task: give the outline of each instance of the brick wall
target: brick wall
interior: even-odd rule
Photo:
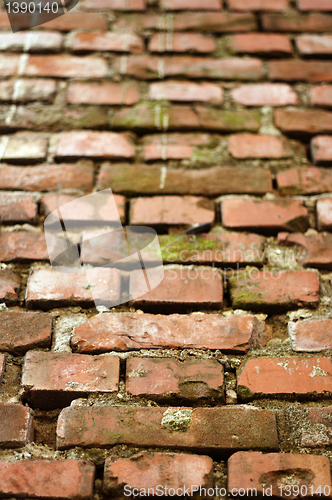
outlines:
[[[0,376],[0,498],[92,499],[125,498],[125,485],[140,489],[162,487],[166,496],[183,487],[201,497],[227,498],[241,488],[249,499],[251,490],[295,499],[299,488],[302,496],[331,496],[332,420],[332,325],[331,304],[332,238],[332,0],[82,0],[72,12],[28,32],[11,33],[6,12],[0,9]],[[165,268],[165,281],[148,295],[106,311],[93,305],[83,276],[76,274],[58,275],[50,266],[43,229],[44,219],[55,207],[96,190],[112,188],[122,223],[151,226],[158,231]],[[94,265],[95,280],[114,280],[114,294],[121,294],[122,273],[102,270],[105,248],[97,244],[86,250],[85,261]]]

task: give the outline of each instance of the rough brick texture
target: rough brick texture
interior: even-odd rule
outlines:
[[[5,351],[17,355],[21,355],[32,348],[44,347],[45,348],[50,347],[51,343],[52,325],[52,316],[46,313],[34,312],[8,311],[0,311],[0,350]]]
[[[288,324],[289,334],[293,342],[293,348],[295,351],[316,352],[322,351],[327,349],[331,349],[332,343],[332,320],[328,318],[313,318],[307,320],[296,322],[291,322]]]
[[[0,443],[1,447],[15,448],[24,446],[28,443],[33,440],[34,433],[32,413],[29,408],[13,403],[0,403],[0,417],[2,423],[0,433]]]

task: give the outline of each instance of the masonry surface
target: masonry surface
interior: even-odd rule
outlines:
[[[28,32],[12,33],[3,4],[0,10],[0,498],[100,500],[125,498],[125,485],[141,490],[160,487],[170,490],[201,487],[201,498],[228,498],[241,488],[249,499],[252,487],[262,496],[268,487],[275,497],[331,496],[332,423],[332,58],[332,0],[82,0],[73,11]],[[115,258],[106,238],[93,238],[82,248],[80,244],[93,228],[72,235],[90,272],[89,279],[83,274],[60,274],[50,266],[43,228],[44,219],[56,208],[81,196],[111,188],[122,224],[151,227],[158,232],[165,270],[164,281],[148,294],[128,302],[122,291],[128,277],[122,269],[104,269],[104,264]],[[104,281],[113,288],[114,300],[123,305],[110,309],[94,305],[91,289],[102,295]],[[70,217],[73,225],[89,220],[89,212],[82,209]],[[98,226],[112,224],[105,214]]]

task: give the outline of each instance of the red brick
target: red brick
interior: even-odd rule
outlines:
[[[75,51],[101,51],[124,52],[139,53],[144,51],[144,44],[142,38],[133,33],[120,33],[110,32],[104,33],[98,32],[96,33],[90,32],[75,33],[72,40],[72,49]]]
[[[188,81],[168,81],[166,82],[162,82],[152,83],[149,87],[149,98],[155,100],[184,101],[195,101],[213,103],[221,103],[223,100],[223,90],[221,87],[214,84],[206,83],[195,83]]]
[[[134,313],[115,313],[113,314],[100,314],[92,318],[84,324],[75,328],[71,341],[73,352],[89,353],[99,353],[111,351],[119,351],[160,348],[180,348],[219,349],[224,352],[245,353],[252,347],[259,345],[264,334],[264,325],[259,322],[255,316],[235,316],[223,317],[219,315],[202,314],[196,315],[158,315]],[[158,329],[154,328],[157,320]]]
[[[21,288],[21,279],[19,275],[10,269],[0,269],[0,301],[4,302],[8,305],[12,305],[16,304],[18,300],[18,296]]]
[[[298,7],[300,10],[307,11],[313,10],[332,11],[332,6],[330,0],[298,0]]]
[[[209,53],[215,51],[217,47],[215,40],[208,36],[195,33],[174,33],[161,32],[153,35],[150,40],[148,48],[149,52],[158,52],[162,53],[167,52],[188,52]]]
[[[300,253],[296,254],[297,261],[303,266],[314,267],[321,269],[332,269],[332,234],[324,232],[323,233],[309,234],[305,236],[301,233],[290,234],[288,233],[279,233],[278,238],[279,244],[290,245],[296,245],[300,246]]]
[[[14,54],[1,54],[0,65],[0,71],[2,76],[16,76],[18,72],[19,68],[19,66],[22,55]]]
[[[168,159],[190,159],[194,153],[195,140],[197,137],[198,141],[197,146],[203,146],[208,145],[208,141],[199,141],[199,138],[203,135],[195,134],[164,134],[162,135],[148,136],[144,138],[143,154],[146,161],[151,161],[161,159],[164,161]]]
[[[24,164],[29,164],[42,162],[46,159],[48,142],[45,138],[37,134],[24,132],[16,135],[6,136],[0,137],[0,152],[2,152],[2,160],[9,162]]]
[[[315,164],[326,164],[330,165],[332,162],[332,136],[317,136],[312,139],[311,144],[311,151],[313,159]]]
[[[221,0],[207,0],[203,3],[199,0],[161,0],[161,7],[167,10],[171,10],[175,11],[180,10],[222,10],[222,5]]]
[[[269,78],[273,80],[298,81],[319,82],[325,81],[327,82],[332,81],[332,62],[326,61],[318,61],[320,60],[312,61],[290,60],[282,60],[278,61],[273,61],[269,62]]]
[[[37,100],[51,102],[55,96],[56,90],[56,81],[48,79],[20,79],[16,80],[4,80],[0,82],[0,101],[8,101],[24,103]]]
[[[0,189],[7,189],[33,191],[51,191],[74,188],[84,191],[91,191],[93,186],[93,167],[90,165],[57,164],[51,165],[45,165],[30,167],[17,167],[6,165],[0,165]]]
[[[108,30],[108,23],[107,18],[105,15],[98,13],[70,12],[65,15],[59,17],[39,26],[39,29],[52,29],[60,31],[69,31],[79,29],[89,29]]]
[[[160,399],[167,397],[177,397],[196,401],[203,398],[213,398],[224,399],[224,389],[223,368],[217,360],[207,359],[203,362],[195,359],[189,359],[182,361],[170,358],[166,359],[132,358],[127,361],[126,368],[126,389],[131,395],[136,396],[142,395],[148,397]]]
[[[210,222],[214,222],[214,209],[213,205],[209,200],[202,198],[190,196],[171,196],[167,197],[161,196],[157,196],[150,198],[138,198],[131,201],[130,220],[131,224],[140,225],[160,225],[164,224],[171,225],[181,225]]]
[[[228,8],[232,10],[248,10],[269,11],[283,11],[289,9],[289,0],[227,0]]]
[[[88,157],[96,159],[101,158],[127,159],[132,158],[135,154],[135,149],[128,137],[124,135],[111,132],[74,131],[63,133],[57,148],[56,156],[61,159],[62,158],[73,159],[83,157]]]
[[[302,168],[298,169],[294,168],[277,173],[277,183],[279,192],[285,195],[310,194],[318,194],[332,191],[332,174],[331,170],[322,168],[309,167],[307,168]]]
[[[190,455],[183,454],[153,453],[142,452],[129,458],[121,458],[116,456],[108,458],[105,463],[104,480],[104,488],[107,492],[114,491],[123,493],[125,485],[129,485],[132,491],[135,487],[142,491],[143,487],[147,491],[154,491],[158,494],[162,491],[173,493],[173,490],[181,493],[188,489],[213,488],[213,463],[211,458],[206,456]]]
[[[112,9],[110,10],[131,11],[140,11],[146,9],[146,0],[83,0],[82,5],[83,8],[89,10],[105,10]]]
[[[285,110],[279,109],[275,111],[275,125],[284,132],[298,135],[311,135],[319,133],[327,133],[332,132],[332,113],[321,110]]]
[[[120,275],[117,269],[94,268],[89,270],[85,273],[75,273],[63,274],[51,268],[45,268],[34,269],[28,280],[26,295],[26,305],[30,308],[40,308],[65,307],[71,305],[81,305],[92,308],[94,304],[106,304],[107,301],[116,302],[119,300],[120,288]],[[112,290],[108,290],[111,285]]]
[[[322,198],[317,201],[316,209],[317,211],[317,224],[318,230],[326,230],[330,231],[332,228],[332,198]]]
[[[304,55],[321,54],[321,55],[326,54],[332,54],[332,36],[327,35],[323,36],[307,35],[302,35],[296,38],[296,43],[297,47],[300,53]]]
[[[0,384],[2,381],[5,368],[5,355],[0,353]],[[0,288],[1,286],[1,280],[0,282]],[[0,275],[0,280],[1,278],[1,273]],[[0,289],[0,294],[1,292],[1,287]]]
[[[255,449],[268,450],[275,449],[278,445],[275,416],[273,412],[268,410],[261,410],[245,407],[212,408],[154,407],[99,407],[95,406],[83,408],[73,407],[63,409],[58,419],[57,436],[57,449],[67,449],[75,446],[92,447],[102,447],[123,444],[132,444],[136,446],[185,449],[204,451],[226,451],[246,449]]]
[[[301,426],[300,431],[300,443],[302,447],[315,448],[326,448],[326,446],[330,446],[332,442],[331,427],[330,421],[331,417],[331,408],[321,408],[317,407],[315,408],[308,408],[303,415],[303,419],[304,425]],[[324,491],[323,487],[321,491]]]
[[[0,197],[0,220],[4,223],[22,223],[26,222],[35,224],[38,212],[38,207],[33,197],[27,194],[21,194],[1,192]]]
[[[323,13],[301,14],[289,12],[287,15],[283,14],[263,14],[262,19],[263,29],[267,31],[272,31],[279,32],[277,31],[296,32],[328,32],[331,28],[332,16]]]
[[[85,104],[108,105],[130,105],[135,104],[140,101],[139,92],[139,87],[134,83],[128,85],[127,83],[119,84],[111,82],[97,83],[84,83],[76,82],[74,83],[70,83],[68,89],[68,102],[72,104]]]
[[[251,58],[244,59],[238,58],[233,58],[213,59],[196,57],[182,56],[165,57],[149,56],[128,56],[124,64],[124,58],[119,58],[115,59],[114,64],[115,69],[121,74],[129,75],[139,79],[152,79],[177,76],[188,78],[223,79],[228,80],[258,80],[262,78],[262,63],[259,59]],[[319,63],[327,65],[328,69],[330,62]],[[309,64],[304,61],[303,64]]]
[[[253,34],[237,34],[230,37],[228,42],[231,50],[238,53],[254,53],[283,54],[292,54],[292,46],[289,38],[283,35],[277,34],[251,33]]]
[[[228,491],[237,491],[243,488],[246,491],[257,491],[258,495],[263,495],[271,492],[271,496],[278,497],[283,497],[288,491],[288,485],[290,485],[290,493],[289,498],[295,499],[298,496],[293,493],[292,486],[294,485],[305,493],[301,493],[301,497],[311,497],[311,491],[315,492],[319,490],[324,491],[324,487],[331,487],[331,481],[330,464],[328,458],[324,456],[288,453],[278,453],[264,454],[260,452],[239,452],[232,455],[228,461]]]
[[[257,29],[257,21],[255,17],[252,13],[213,12],[189,12],[174,15],[173,25],[174,31],[194,30],[208,32],[217,32],[221,33],[234,32],[242,32],[253,31]],[[167,31],[167,22],[165,22],[165,26],[163,29]]]
[[[228,150],[234,157],[239,159],[252,158],[286,158],[292,156],[292,153],[290,147],[286,141],[277,137],[270,135],[240,134],[230,136],[228,146]]]
[[[300,352],[302,351],[307,352],[318,352],[332,348],[332,320],[328,318],[314,317],[309,319],[301,321],[288,323],[288,327],[289,335],[292,340],[292,350]]]
[[[93,494],[95,467],[86,461],[64,460],[51,461],[45,460],[26,460],[17,462],[3,461],[0,462],[0,494],[6,497],[43,498],[62,499],[72,499],[83,500],[92,499]]]
[[[105,223],[119,222],[119,217],[123,222],[125,217],[125,198],[120,195],[115,195],[104,193],[98,193],[96,200],[98,199],[98,207],[84,197],[80,199],[74,196],[68,195],[49,194],[42,197],[41,204],[42,210],[44,214],[48,215],[52,212],[60,208],[61,215],[66,222]],[[114,201],[116,206],[116,211],[114,208]],[[72,202],[74,204],[66,205]]]
[[[0,417],[1,421],[0,436],[0,443],[1,447],[12,448],[24,446],[33,440],[34,429],[33,428],[33,418],[30,409],[19,404],[7,403],[0,403]],[[1,490],[1,481],[0,483],[0,492]]]
[[[266,396],[297,395],[309,395],[314,393],[317,396],[324,396],[331,397],[331,388],[332,366],[331,360],[327,358],[317,358],[294,357],[290,358],[273,358],[249,359],[239,371],[238,376],[238,392],[241,400],[247,400]]]
[[[31,52],[59,52],[62,47],[63,38],[62,35],[56,32],[48,31],[34,31],[33,39],[29,37],[29,33],[25,32],[11,33],[13,32],[0,32],[0,50],[6,51]]]
[[[130,280],[130,294],[135,290],[135,296],[140,297],[132,301],[134,306],[149,312],[159,311],[166,312],[185,312],[193,310],[213,310],[222,309],[223,303],[223,293],[222,276],[217,270],[209,267],[203,267],[189,268],[186,266],[170,266],[164,268],[164,278],[161,284],[146,294],[146,285],[142,281],[142,271],[133,271]],[[139,296],[137,291],[141,291]]]
[[[47,348],[51,346],[52,322],[52,318],[48,313],[32,312],[10,311],[2,311],[0,314],[0,350],[8,352],[15,355],[22,355],[31,348]]]
[[[27,261],[48,260],[48,254],[44,234],[42,233],[23,231],[14,232],[8,231],[2,231],[0,238],[0,262]]]
[[[285,84],[276,84],[267,83],[263,84],[258,84],[244,85],[234,89],[231,91],[231,95],[235,102],[248,106],[260,106],[269,105],[274,106],[295,105],[299,104],[299,99],[297,95],[289,85]]]
[[[32,55],[28,58],[23,75],[28,76],[57,77],[62,78],[77,78],[81,77],[86,78],[103,78],[107,76],[107,63],[102,57],[79,57],[67,55]]]
[[[308,224],[307,220],[308,214],[307,210],[301,201],[288,199],[267,200],[255,199],[231,198],[225,199],[222,203],[222,221],[224,226],[233,229],[250,230],[254,229],[261,231],[268,231],[273,233],[284,230],[294,232],[306,230]]]
[[[260,117],[258,113],[252,111],[244,110],[235,111],[231,110],[221,111],[215,108],[207,108],[199,106],[194,108],[187,106],[153,106],[146,104],[141,104],[135,107],[126,108],[116,111],[111,122],[112,128],[116,129],[148,130],[160,130],[167,128],[167,130],[205,130],[220,131],[224,132],[229,131],[240,131],[244,130],[253,131],[258,131],[260,126]],[[165,137],[161,136],[162,139],[165,143]]]
[[[97,188],[100,190],[112,188],[113,192],[119,192],[131,195],[144,194],[170,194],[216,196],[223,194],[239,193],[262,194],[272,190],[271,172],[263,168],[247,169],[232,167],[216,167],[201,169],[177,169],[167,168],[164,175],[163,170],[157,167],[142,165],[120,165],[104,163],[99,173]],[[243,182],[238,183],[239,175]],[[223,181],[227,177],[227,184]]]
[[[29,351],[25,357],[21,385],[21,394],[23,399],[28,401],[34,407],[48,409],[68,406],[72,400],[95,393],[103,393],[107,394],[117,392],[119,384],[119,358],[112,356],[89,356],[78,354],[35,351]]]
[[[310,100],[312,105],[318,105],[323,106],[332,107],[332,85],[318,85],[320,86],[316,86],[311,89],[309,94],[310,96]]]
[[[288,272],[274,271],[271,272],[266,270],[262,271],[254,269],[240,273],[236,276],[230,278],[230,294],[233,307],[237,308],[264,311],[278,311],[301,307],[317,307],[320,293],[319,278],[315,272],[307,271],[292,271]]]

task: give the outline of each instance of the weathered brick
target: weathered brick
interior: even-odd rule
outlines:
[[[315,60],[316,61],[286,60],[282,60],[280,61],[273,61],[269,62],[269,78],[272,80],[296,81],[319,82],[328,82],[332,81],[332,62]]]
[[[8,352],[15,355],[21,355],[30,349],[35,348],[47,348],[51,346],[52,324],[52,316],[46,313],[34,312],[8,311],[0,311],[0,350]]]
[[[19,275],[10,269],[8,268],[6,269],[0,269],[0,302],[4,302],[8,305],[15,305],[18,300],[18,295],[20,291],[21,287],[21,279]]]
[[[289,0],[231,0],[227,0],[228,8],[232,10],[247,10],[268,11],[283,11],[289,9]]]
[[[99,353],[111,351],[120,351],[156,348],[177,348],[218,349],[224,352],[235,353],[244,353],[263,342],[264,332],[264,325],[260,323],[256,317],[251,315],[234,315],[227,317],[212,314],[176,315],[162,315],[131,313],[115,313],[111,314],[99,314],[80,326],[75,327],[71,341],[73,352],[88,353]],[[157,321],[158,329],[154,328]]]
[[[275,112],[275,120],[276,126],[284,132],[293,135],[311,135],[321,133],[328,133],[332,132],[332,113],[321,110],[287,110],[277,109]]]
[[[198,197],[188,196],[178,197],[180,196],[171,196],[167,197],[161,196],[156,196],[151,198],[138,198],[131,201],[130,218],[131,224],[140,225],[182,225],[200,223],[213,222],[215,217],[213,203],[206,199]]]
[[[5,355],[1,353],[0,354],[0,383],[2,382],[5,366]],[[0,294],[1,292],[1,280],[0,282]],[[0,280],[1,278],[1,273],[0,275]]]
[[[4,223],[22,223],[26,222],[31,223],[35,223],[38,211],[38,207],[34,199],[31,195],[25,194],[21,194],[1,192],[0,195],[0,220]]]
[[[193,310],[213,310],[222,309],[223,303],[223,296],[222,275],[217,271],[209,267],[203,267],[189,268],[186,266],[172,266],[164,268],[164,278],[160,285],[146,293],[146,284],[142,282],[142,274],[141,270],[132,272],[130,283],[130,295],[135,290],[135,296],[139,296],[133,302],[133,306],[150,312],[158,311],[181,312],[185,312]],[[140,296],[136,291],[141,291]]]
[[[153,79],[177,76],[187,78],[222,79],[229,80],[258,80],[262,78],[262,61],[254,58],[231,58],[213,59],[197,57],[183,56],[164,57],[150,56],[141,55],[143,56],[128,56],[124,65],[123,58],[115,58],[114,63],[114,68],[121,74],[132,76],[139,79]],[[329,70],[330,62],[323,62],[324,67]],[[303,62],[303,64],[311,64],[308,62]]]
[[[228,150],[234,157],[239,159],[252,158],[286,158],[292,156],[291,148],[285,140],[271,135],[263,135],[247,134],[243,133],[243,134],[232,135],[229,139],[228,146]]]
[[[122,33],[108,32],[104,33],[96,32],[97,33],[89,32],[75,33],[70,43],[73,51],[102,51],[121,52],[140,53],[144,51],[144,46],[143,39],[139,36],[133,33]]]
[[[145,0],[83,0],[82,5],[83,8],[89,10],[105,10],[112,9],[110,10],[131,11],[140,11],[146,9],[146,4]]]
[[[40,25],[38,29],[50,29],[62,31],[66,31],[65,32],[78,29],[87,29],[108,30],[108,21],[106,16],[102,14],[98,13],[70,12],[69,12],[64,15]]]
[[[301,425],[300,432],[300,443],[302,447],[315,448],[326,448],[326,446],[330,446],[332,442],[332,437],[330,420],[331,420],[331,408],[321,408],[317,407],[315,408],[308,408],[302,415],[304,425]],[[325,491],[323,487],[321,491]]]
[[[278,55],[279,54],[292,54],[292,46],[289,38],[283,35],[278,34],[252,33],[250,34],[237,34],[232,36],[228,39],[228,43],[231,50],[237,53],[265,53]]]
[[[258,84],[244,85],[234,89],[231,92],[232,98],[238,103],[248,106],[261,106],[268,105],[275,106],[294,105],[299,104],[299,99],[297,95],[289,85],[285,84],[276,84],[267,83],[263,84]]]
[[[26,76],[58,77],[61,78],[103,78],[107,76],[107,63],[102,57],[79,57],[67,55],[47,55],[43,56],[39,55],[32,55],[28,57],[25,68],[22,73]]]
[[[72,104],[85,104],[108,105],[131,105],[139,102],[139,87],[134,83],[126,84],[128,83],[119,84],[111,82],[97,83],[87,83],[75,82],[69,84],[67,101]]]
[[[224,226],[232,229],[251,230],[254,228],[259,231],[273,233],[284,230],[294,232],[300,231],[304,232],[308,226],[308,211],[301,201],[285,199],[268,200],[235,198],[225,199],[222,203],[222,221]]]
[[[82,305],[88,307],[92,307],[101,303],[104,304],[118,301],[120,292],[120,275],[117,269],[94,268],[85,273],[77,273],[63,274],[51,268],[45,268],[34,269],[28,280],[26,295],[26,305],[30,308],[42,308],[63,307],[71,305]],[[112,290],[108,289],[112,286]]]
[[[146,136],[143,141],[143,153],[145,161],[150,161],[162,159],[164,161],[168,159],[190,159],[193,155],[195,146],[200,147],[209,146],[210,142],[207,135],[204,137],[208,140],[204,140],[203,134],[167,134]]]
[[[55,80],[45,79],[20,79],[16,80],[4,80],[0,82],[0,101],[8,101],[24,103],[39,100],[49,102],[53,100],[57,89]]]
[[[278,31],[295,32],[326,32],[330,31],[332,16],[324,13],[301,14],[288,12],[287,15],[283,14],[264,14],[262,17],[262,22],[264,30],[278,32]]]
[[[292,340],[292,347],[294,351],[314,352],[318,352],[332,348],[332,320],[328,318],[316,317],[315,317],[301,321],[288,323],[288,329],[289,335]]]
[[[326,136],[317,136],[312,139],[311,144],[311,151],[313,159],[315,164],[322,165],[326,165],[324,164],[330,165],[332,162],[332,136]]]
[[[319,1],[311,0],[298,0],[298,7],[299,9],[304,11],[317,10],[328,11],[332,11],[332,6],[330,0],[317,0]]]
[[[120,165],[104,163],[99,173],[97,186],[99,190],[112,188],[113,192],[119,192],[130,195],[145,194],[170,194],[216,196],[223,194],[239,193],[262,194],[272,190],[271,172],[263,168],[243,169],[232,167],[214,167],[201,170],[195,169],[182,170],[169,168],[165,171],[159,167],[140,165]],[[241,175],[242,183],[237,181]]]
[[[182,361],[175,359],[132,358],[127,360],[126,369],[126,390],[133,396],[143,396],[161,399],[168,397],[177,397],[196,401],[203,398],[211,398],[224,399],[224,385],[223,368],[217,360],[207,359],[203,362],[196,359],[189,359]]]
[[[223,90],[221,87],[214,84],[206,83],[195,83],[188,81],[184,81],[180,82],[176,81],[169,81],[165,82],[160,82],[154,83],[149,86],[149,98],[155,100],[184,101],[195,101],[213,103],[221,103],[223,100]]]
[[[260,271],[256,269],[241,272],[236,276],[230,278],[230,293],[232,304],[234,308],[246,309],[264,311],[278,311],[301,307],[317,307],[320,295],[319,277],[315,272],[307,271],[292,271],[288,272],[276,271]]]
[[[318,194],[332,191],[332,173],[330,169],[311,167],[306,168],[299,168],[301,169],[292,168],[278,173],[276,178],[279,192],[285,195],[310,194]]]
[[[3,152],[2,156],[2,160],[9,162],[24,164],[29,164],[42,162],[46,159],[47,151],[47,139],[37,134],[24,132],[19,134],[8,136],[0,136],[0,152]]]
[[[222,5],[221,0],[207,0],[203,3],[199,0],[161,0],[161,7],[167,10],[171,10],[175,11],[180,10],[222,10]]]
[[[213,12],[188,12],[174,15],[173,26],[174,30],[178,31],[191,30],[209,32],[218,32],[222,33],[233,32],[240,32],[255,31],[257,28],[257,21],[255,17],[252,13]],[[167,23],[165,19],[163,30],[167,31]]]
[[[121,458],[116,456],[108,458],[105,463],[104,478],[104,489],[108,492],[114,492],[123,493],[125,485],[130,485],[131,489],[138,488],[138,490],[155,491],[158,495],[158,488],[163,491],[173,493],[173,490],[180,493],[187,489],[199,490],[200,487],[208,489],[213,487],[213,463],[211,458],[206,456],[190,455],[183,454],[153,453],[142,452],[129,458]]]
[[[132,158],[135,154],[135,149],[131,142],[127,136],[110,132],[72,131],[74,132],[69,132],[63,133],[57,148],[56,156],[59,158],[66,158],[71,159],[83,157],[97,158],[112,158],[117,159],[126,158],[124,159]]]
[[[332,228],[332,198],[322,198],[317,201],[316,209],[317,211],[317,224],[318,230],[326,230],[330,231]]]
[[[310,97],[311,104],[314,105],[318,105],[323,106],[332,107],[332,85],[321,85],[311,88],[311,89],[309,93]]]
[[[252,491],[256,490],[258,494],[264,496],[267,492],[276,497],[283,497],[288,490],[287,486],[295,484],[302,491],[301,496],[306,497],[311,497],[311,491],[315,492],[320,490],[324,492],[324,487],[331,487],[331,480],[330,465],[328,457],[304,454],[284,453],[278,453],[264,454],[260,452],[239,452],[232,455],[228,461],[228,491]],[[293,499],[298,496],[291,489],[289,497]]]
[[[34,35],[31,39],[28,32],[20,32],[16,33],[8,32],[0,32],[0,51],[37,52],[59,52],[62,46],[63,38],[60,33],[49,31],[34,31]]]
[[[266,396],[276,396],[311,395],[331,397],[331,388],[332,366],[331,360],[327,358],[317,358],[294,357],[290,358],[258,358],[248,360],[238,372],[238,393],[240,398],[245,401],[254,398],[258,398]]]
[[[33,428],[33,418],[30,409],[21,405],[12,403],[0,403],[0,417],[1,421],[0,436],[0,446],[8,448],[22,447],[33,440],[34,429]],[[2,484],[0,482],[0,493]]]
[[[20,60],[22,56],[23,55],[13,54],[1,54],[0,65],[1,76],[16,76],[18,72],[19,68]]]
[[[119,357],[110,356],[89,356],[78,354],[35,351],[29,351],[25,357],[21,385],[21,395],[23,399],[28,401],[32,406],[44,409],[49,409],[68,406],[72,400],[94,393],[103,393],[107,394],[117,392],[119,384]]]
[[[175,33],[171,35],[169,33],[161,32],[153,35],[149,41],[148,50],[151,52],[158,52],[162,53],[167,52],[186,52],[209,53],[215,51],[217,48],[216,42],[212,37],[196,33]]]
[[[171,408],[159,407],[124,408],[120,407],[95,407],[82,408],[74,407],[63,409],[58,419],[57,436],[57,449],[65,449],[76,446],[91,447],[102,447],[123,444],[132,444],[136,446],[150,446],[207,451],[218,450],[219,453],[235,450],[249,449],[274,450],[278,445],[275,416],[272,411],[240,407],[218,408],[191,408],[175,407]]]
[[[12,461],[0,461],[0,474],[1,478],[0,489],[0,494],[5,497],[35,498],[70,499],[84,500],[92,498],[93,494],[95,467],[89,463],[84,461],[66,460],[28,460],[13,462]]]
[[[91,191],[93,186],[93,169],[92,165],[84,164],[53,164],[30,167],[20,167],[5,165],[0,165],[0,189],[7,189],[33,191],[51,191],[74,188],[84,191]]]
[[[332,36],[328,35],[319,36],[317,35],[302,35],[296,38],[296,45],[301,55],[324,54],[332,54]]]
[[[300,253],[295,254],[297,260],[302,266],[315,267],[321,269],[332,269],[332,235],[326,232],[320,233],[312,232],[314,233],[304,235],[300,233],[291,234],[287,233],[279,233],[278,238],[278,243],[290,246],[295,245],[300,246]]]

